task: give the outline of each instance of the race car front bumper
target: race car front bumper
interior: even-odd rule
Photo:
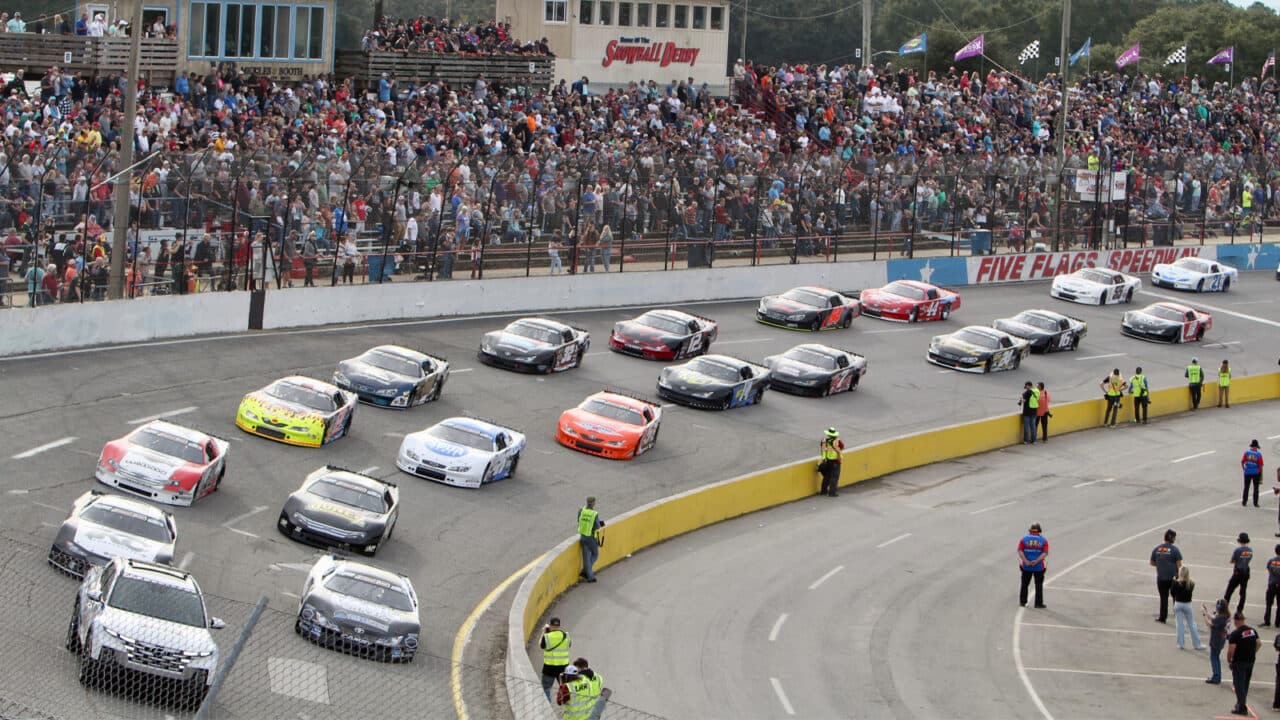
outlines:
[[[1178,342],[1181,331],[1179,327],[1151,329],[1143,329],[1134,327],[1126,324],[1122,324],[1122,333],[1128,336],[1153,342],[1172,343]]]
[[[396,463],[397,468],[407,473],[420,478],[451,486],[474,489],[479,488],[482,483],[482,478],[478,475],[471,473],[466,474],[448,471],[447,466],[425,458],[414,460],[402,452],[397,456]]]
[[[976,373],[986,373],[986,359],[981,359],[976,362],[963,362],[958,359],[949,357],[930,351],[927,355],[928,362],[939,366],[948,368],[963,372]]]
[[[1196,290],[1199,280],[1178,280],[1153,276],[1152,283],[1159,287],[1180,290]]]
[[[571,435],[558,427],[556,433],[556,439],[561,445],[577,451],[596,456],[614,460],[632,459],[635,448],[634,444],[621,447],[615,447],[593,436],[587,435]]]
[[[95,477],[99,482],[130,494],[145,498],[158,503],[182,506],[191,506],[194,502],[194,490],[188,491],[166,480],[148,478],[120,469],[113,470],[105,465],[99,465],[95,472]]]

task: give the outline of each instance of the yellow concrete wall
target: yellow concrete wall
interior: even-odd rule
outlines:
[[[660,500],[616,518],[604,528],[605,541],[596,569],[606,567],[641,549],[719,521],[800,499],[815,494],[819,484],[815,458],[747,475]],[[857,447],[844,452],[842,487],[907,469],[1018,444],[1021,438],[1021,425],[1017,414],[951,426]],[[535,584],[523,612],[524,638],[530,637],[545,610],[560,595],[576,583],[581,559],[575,542],[559,545],[543,573],[529,580]],[[1096,428],[1101,425],[1106,401],[1100,399],[1051,405],[1050,435]],[[1280,398],[1280,373],[1237,378],[1232,383],[1232,402],[1239,403]],[[1185,386],[1153,391],[1149,416],[1156,417],[1190,411],[1190,396]],[[1205,385],[1201,407],[1216,405],[1217,387]],[[1120,419],[1126,422],[1132,417],[1132,399],[1126,395]]]

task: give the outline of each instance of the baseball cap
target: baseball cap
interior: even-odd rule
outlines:
[[[580,672],[577,667],[570,665],[563,670],[563,675],[568,676],[579,676]]]
[[[827,437],[839,437],[839,432],[833,427],[828,427],[825,432]]]
[[[549,624],[552,625],[557,626],[561,624],[561,621],[559,617],[553,617],[549,619]]]

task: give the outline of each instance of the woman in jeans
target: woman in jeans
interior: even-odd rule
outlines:
[[[1230,615],[1227,602],[1223,599],[1217,599],[1215,614],[1211,617],[1206,609],[1202,604],[1202,613],[1209,628],[1209,656],[1211,667],[1211,675],[1205,682],[1209,684],[1221,684],[1221,668],[1220,655],[1226,643]]]
[[[1190,577],[1190,569],[1183,565],[1172,584],[1170,592],[1174,602],[1174,612],[1176,621],[1177,641],[1180,649],[1185,649],[1185,630],[1189,626],[1194,649],[1199,650],[1204,650],[1192,611],[1191,603],[1195,584]]]

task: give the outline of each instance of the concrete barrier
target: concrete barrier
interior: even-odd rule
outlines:
[[[604,530],[605,541],[596,568],[605,568],[646,547],[721,521],[814,495],[819,485],[815,457],[684,492],[646,505],[611,519]],[[1019,444],[1022,424],[1015,414],[945,427],[853,448],[844,453],[841,486],[847,486],[900,471]],[[508,616],[507,691],[513,708],[522,708],[523,716],[546,720],[556,717],[549,703],[539,701],[538,671],[529,660],[526,646],[541,617],[559,596],[577,583],[580,566],[576,537],[570,537],[548,552],[523,580]],[[1106,403],[1102,398],[1051,406],[1050,435],[1054,435],[1101,427]],[[1280,373],[1235,378],[1232,383],[1232,402],[1241,403],[1280,398]],[[1190,411],[1190,396],[1185,386],[1152,392],[1150,416],[1158,417]],[[1206,386],[1202,404],[1216,404],[1217,386]],[[1122,419],[1132,418],[1128,397]],[[528,709],[539,708],[533,716]]]

